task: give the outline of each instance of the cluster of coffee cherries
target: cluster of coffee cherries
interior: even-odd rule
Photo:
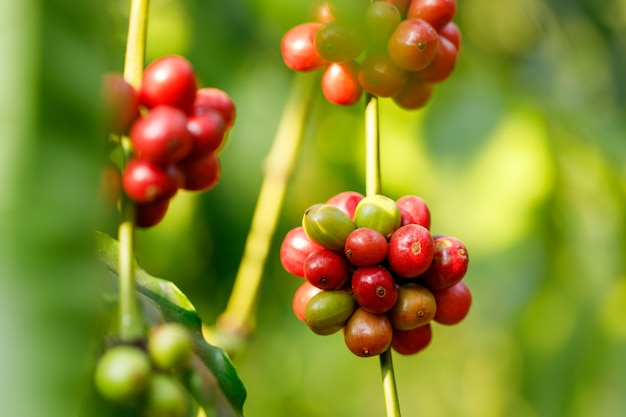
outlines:
[[[282,38],[281,47],[284,62],[290,68],[297,71],[310,71],[323,68],[321,87],[323,93],[330,102],[340,105],[352,105],[358,102],[364,90],[377,97],[390,97],[403,109],[417,109],[426,105],[433,93],[433,85],[447,79],[453,70],[461,44],[461,35],[458,26],[452,21],[457,9],[456,0],[329,0],[312,2],[311,11],[312,21],[292,27]]]
[[[193,191],[204,191],[213,187],[221,176],[218,155],[235,120],[235,106],[230,97],[222,90],[212,87],[199,88],[195,72],[189,61],[178,55],[169,55],[157,59],[149,64],[143,73],[140,85],[137,89],[125,81],[121,74],[113,73],[105,75],[103,92],[107,131],[120,135],[128,135],[132,149],[132,156],[127,162],[121,175],[121,187],[130,200],[136,204],[136,225],[145,228],[158,224],[166,214],[170,199],[181,189]]]
[[[96,364],[94,380],[96,390],[103,399],[117,405],[135,408],[142,415],[153,417],[183,417],[189,415],[191,404],[191,398],[179,377],[189,368],[193,345],[190,333],[184,326],[176,323],[163,323],[154,327],[148,334],[146,343],[142,345],[132,344],[118,344],[105,351]]]
[[[383,195],[364,196],[358,192],[346,191],[331,197],[327,202],[313,205],[305,211],[301,226],[291,229],[284,238],[280,250],[281,263],[287,272],[306,279],[295,292],[293,300],[293,311],[315,334],[328,335],[343,330],[344,340],[349,350],[357,356],[366,357],[378,355],[391,348],[403,355],[416,354],[430,343],[432,335],[431,321],[446,325],[455,325],[467,316],[471,303],[471,292],[463,281],[469,262],[467,250],[460,240],[448,235],[430,235],[430,211],[424,200],[417,196],[407,195],[395,200]]]

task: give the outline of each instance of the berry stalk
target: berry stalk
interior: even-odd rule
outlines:
[[[378,97],[368,94],[366,98],[365,117],[366,162],[365,187],[367,196],[382,194],[382,190],[380,168],[380,151],[379,112]],[[380,363],[382,378],[383,392],[385,400],[387,417],[399,417],[401,416],[393,366],[391,348],[389,348],[380,355]]]
[[[219,339],[218,343],[228,351],[237,351],[240,343],[254,328],[254,311],[265,263],[283,202],[287,183],[293,170],[311,108],[314,96],[313,92],[316,78],[309,75],[299,75],[296,79],[282,115],[275,138],[264,165],[264,176],[241,261],[235,280],[234,286],[226,308],[217,321],[217,333],[215,337]]]
[[[133,263],[135,228],[135,206],[126,196],[122,196],[121,203],[122,218],[118,230],[119,252],[119,328],[120,338],[125,341],[132,341],[140,339],[144,336],[144,323],[135,294],[135,281]],[[138,88],[141,80],[145,57],[145,51],[149,0],[132,0],[131,4],[124,69],[124,77],[128,83]],[[121,142],[123,149],[125,163],[131,152],[130,142],[127,137],[123,137]]]

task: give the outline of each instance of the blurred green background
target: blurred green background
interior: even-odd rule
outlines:
[[[454,76],[436,88],[432,101],[423,111],[406,112],[381,99],[382,171],[384,194],[396,198],[408,193],[422,196],[431,208],[433,233],[454,235],[466,243],[471,261],[466,279],[475,299],[468,319],[453,328],[435,325],[432,344],[422,353],[409,357],[394,356],[401,408],[404,416],[453,417],[616,417],[626,415],[626,2],[619,0],[459,0],[456,21],[465,37]],[[106,156],[103,136],[98,129],[98,99],[102,72],[122,70],[129,1],[28,0],[0,3],[0,110],[2,149],[0,153],[0,416],[72,416],[78,413],[102,320],[99,310],[99,281],[91,253],[93,229],[107,229],[97,200],[99,167]],[[162,225],[138,233],[137,250],[143,267],[152,274],[172,280],[187,294],[206,323],[212,324],[226,305],[241,256],[262,178],[262,168],[294,77],[281,61],[279,41],[288,28],[308,20],[308,1],[268,0],[199,1],[151,0],[147,61],[172,52],[186,56],[193,64],[203,85],[224,88],[236,102],[238,116],[221,157],[222,177],[217,187],[205,194],[179,193]],[[299,224],[304,209],[344,190],[364,191],[363,107],[341,108],[328,104],[320,92],[289,188],[260,292],[256,330],[245,351],[235,362],[248,391],[247,416],[384,416],[378,360],[353,357],[338,334],[324,338],[313,334],[291,312],[291,297],[301,281],[283,271],[277,255],[283,234]]]

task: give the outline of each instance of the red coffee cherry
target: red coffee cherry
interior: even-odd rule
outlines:
[[[398,93],[401,89],[406,79],[406,73],[401,69],[386,55],[373,55],[367,57],[361,64],[359,69],[358,76],[359,81],[363,88],[370,93],[380,97],[390,97]]]
[[[306,307],[309,302],[314,296],[323,291],[323,290],[313,285],[309,281],[304,281],[298,288],[294,294],[292,304],[292,308],[295,315],[300,321],[305,322],[305,315]]]
[[[412,224],[417,224],[429,229],[431,221],[430,211],[425,201],[420,197],[413,195],[405,195],[396,200],[396,203],[401,213],[402,221],[401,225]]]
[[[420,225],[414,224],[410,224],[402,226],[393,233],[389,242],[388,259],[389,265],[392,271],[398,276],[402,278],[414,278],[425,272],[429,267],[433,259],[435,249],[433,239],[428,229]]]
[[[355,298],[360,307],[369,312],[377,314],[381,314],[390,310],[396,303],[398,296],[398,291],[394,280],[390,272],[382,266],[358,267],[352,277],[352,291]]]
[[[221,175],[221,167],[217,156],[214,152],[197,158],[187,158],[177,164],[181,174],[181,183],[180,188],[191,191],[206,191],[216,185]]]
[[[457,50],[460,51],[462,39],[461,33],[457,25],[453,22],[449,22],[438,31],[440,36],[444,37],[454,44]]]
[[[327,62],[321,58],[315,46],[315,37],[322,24],[317,22],[308,22],[293,27],[285,33],[281,41],[281,50],[284,63],[291,69],[297,71],[311,71],[322,67]]]
[[[358,204],[364,197],[362,194],[354,191],[347,191],[336,194],[326,201],[326,205],[327,204],[334,206],[338,208],[348,215],[353,221],[354,219],[355,210]]]
[[[398,298],[392,309],[388,312],[392,325],[396,328],[402,330],[410,330],[425,325],[431,321],[435,316],[437,307],[435,298],[431,291],[427,288],[421,285],[414,283],[408,283],[398,287]]]
[[[185,113],[177,108],[169,106],[157,106],[135,122],[130,131],[130,137],[134,153],[143,159],[149,160],[158,164],[171,164],[179,161],[186,157],[192,149],[193,139],[187,128],[187,117]]]
[[[464,282],[460,281],[452,286],[438,291],[432,291],[437,304],[437,310],[433,319],[437,322],[446,325],[453,325],[462,321],[467,315],[471,306],[472,298],[470,290]]]
[[[388,349],[391,344],[392,336],[392,327],[389,318],[384,314],[373,314],[361,308],[357,308],[345,325],[344,334],[344,340],[349,350],[354,354],[360,357],[368,357],[380,355]]]
[[[428,324],[409,330],[400,330],[393,327],[393,333],[391,345],[392,349],[393,349],[400,354],[405,355],[413,355],[426,348],[430,344],[432,337],[432,328],[429,322]]]
[[[407,18],[417,18],[425,20],[438,30],[452,20],[456,12],[457,6],[456,0],[412,0],[408,9],[407,14]]]
[[[469,258],[467,250],[464,244],[459,239],[449,236],[439,236],[433,237],[434,250],[432,263],[421,278],[423,284],[434,291],[441,290],[457,283],[465,276],[469,262]]]
[[[170,200],[162,200],[149,203],[135,205],[135,225],[140,228],[149,228],[157,225],[164,219],[169,207]]]
[[[305,233],[303,227],[299,226],[292,229],[285,235],[281,244],[280,251],[280,259],[282,267],[289,273],[297,276],[304,277],[304,262],[309,255],[316,251],[324,248],[315,243],[308,238]]]
[[[417,71],[426,67],[432,60],[436,53],[439,46],[439,38],[435,29],[425,20],[412,18],[402,21],[396,28],[390,37],[387,45],[389,55],[392,61],[402,69],[410,71]]]
[[[151,108],[161,105],[166,105],[179,108],[188,114],[191,110],[195,99],[197,88],[198,87],[194,70],[191,64],[185,58],[175,55],[169,55],[157,59],[148,65],[143,74],[141,85],[139,92],[140,102],[146,107]]]
[[[104,75],[102,91],[104,114],[104,124],[108,132],[123,134],[127,132],[131,124],[139,115],[139,98],[137,90],[125,80],[121,74],[115,73],[109,73]]]
[[[417,73],[419,77],[426,82],[433,83],[442,82],[450,76],[455,66],[458,53],[456,48],[453,43],[443,36],[439,36],[439,49],[431,62],[428,66]]]
[[[353,264],[357,266],[373,266],[382,263],[386,258],[388,250],[388,243],[385,237],[379,232],[373,229],[367,228],[357,228],[348,235],[344,247],[344,252],[348,260]]]
[[[344,62],[351,61],[357,58],[364,49],[365,45],[362,32],[355,26],[349,24],[344,21],[334,20],[323,24],[317,31],[315,38],[315,46],[320,57],[325,60],[331,62]]]
[[[148,160],[136,158],[132,158],[126,165],[122,178],[122,182],[123,188],[127,196],[136,203],[141,204],[151,203],[157,201],[169,199],[175,195],[178,189],[179,179],[179,172],[174,165],[162,166]]]
[[[187,123],[187,129],[192,139],[192,148],[188,155],[195,158],[203,156],[216,151],[222,146],[226,137],[226,129],[223,117],[216,111],[208,110],[202,113],[189,116]]]
[[[342,254],[326,249],[321,249],[309,255],[306,259],[303,266],[304,274],[305,279],[315,286],[322,289],[327,290],[339,288],[348,278],[348,264],[345,258]]]
[[[214,87],[207,87],[197,90],[195,99],[193,104],[192,113],[196,115],[208,112],[217,111],[222,116],[226,131],[228,131],[234,124],[236,117],[236,107],[230,96],[222,90]]]
[[[358,63],[353,61],[338,63],[330,63],[323,72],[321,82],[321,89],[326,99],[330,102],[337,105],[348,106],[352,105],[358,102],[361,98],[363,89],[358,80]]]
[[[415,110],[424,107],[430,99],[433,93],[433,85],[424,81],[419,78],[418,73],[409,73],[402,89],[397,94],[392,97],[394,102],[400,107],[406,110]]]

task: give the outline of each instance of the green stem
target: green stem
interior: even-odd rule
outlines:
[[[366,103],[365,112],[366,160],[366,195],[382,194],[382,190],[380,168],[380,154],[379,152],[380,146],[378,100],[377,96],[368,95]],[[395,380],[391,349],[388,349],[380,355],[380,364],[382,376],[383,392],[385,398],[387,417],[401,417],[399,403]]]
[[[121,204],[122,219],[118,229],[119,253],[119,333],[122,340],[131,342],[143,338],[145,330],[143,318],[135,294],[135,282],[133,262],[135,227],[134,221],[135,215],[135,208],[132,202],[123,196]],[[131,4],[124,70],[124,77],[131,85],[138,87],[140,83],[144,64],[149,0],[132,0]],[[126,160],[132,151],[128,138],[124,137],[122,141],[123,150]]]
[[[231,341],[237,343],[232,338],[239,339],[245,338],[255,326],[254,322],[256,303],[264,267],[281,209],[287,184],[293,170],[312,105],[315,78],[308,74],[298,74],[283,112],[274,141],[264,164],[264,176],[241,261],[235,280],[234,286],[226,308],[219,318],[217,324],[218,333],[215,337],[231,336]],[[223,346],[227,351],[230,346]]]

